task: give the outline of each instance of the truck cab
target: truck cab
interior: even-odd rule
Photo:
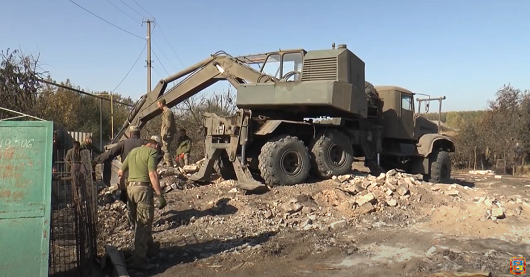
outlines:
[[[436,124],[423,117],[419,113],[415,113],[414,93],[411,91],[401,87],[395,86],[376,86],[375,88],[383,102],[381,122],[383,126],[383,137],[385,138],[401,140],[412,140],[416,141],[425,134],[438,133],[438,128]]]

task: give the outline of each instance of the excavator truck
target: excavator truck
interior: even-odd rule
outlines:
[[[155,102],[163,98],[171,108],[220,80],[228,80],[237,90],[237,111],[233,116],[223,117],[210,113],[204,114],[205,153],[206,161],[190,179],[194,181],[208,181],[215,170],[223,179],[237,179],[239,187],[246,190],[254,190],[271,186],[301,184],[311,175],[325,179],[348,173],[351,169],[355,157],[364,157],[366,166],[375,174],[387,169],[398,168],[410,173],[421,174],[433,182],[442,182],[450,179],[451,165],[448,154],[455,151],[454,145],[449,138],[438,134],[437,126],[414,113],[414,93],[399,87],[376,87],[365,81],[365,63],[344,45],[333,45],[331,49],[308,51],[301,49],[276,51],[262,54],[234,57],[220,51],[209,58],[159,82],[155,89],[140,99],[135,108],[112,143],[126,138],[125,131],[130,123],[141,127],[148,121],[161,113]],[[174,87],[167,89],[168,83],[183,78]]]

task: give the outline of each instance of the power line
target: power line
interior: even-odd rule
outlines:
[[[107,0],[107,2],[108,2],[118,10],[129,18],[137,23],[139,21],[135,19],[130,15],[124,11],[115,4],[110,0]]]
[[[169,61],[170,59],[168,57],[157,42],[155,41],[153,41],[154,45],[157,46],[157,50],[158,48],[160,52],[162,57],[166,60]],[[172,62],[173,69],[176,69],[176,68]],[[175,70],[177,71],[179,70]]]
[[[166,41],[176,56],[182,67],[184,67],[184,65],[179,56],[177,53],[177,52],[173,47],[172,45],[167,38],[161,27],[159,27],[159,29],[163,36]]]
[[[130,6],[125,2],[122,0],[118,0],[135,12],[142,17],[145,17],[135,9]]]
[[[170,47],[178,60],[182,67],[184,67],[184,65],[177,52],[169,41],[167,37],[163,31],[161,27],[159,27],[160,31],[161,32],[163,37]],[[132,0],[136,5],[151,17],[154,18],[150,13],[139,4],[136,0]],[[155,28],[158,24],[159,23],[155,21]],[[123,0],[119,0],[121,1]]]
[[[145,38],[144,38],[126,30],[106,20],[92,12],[75,2],[71,0],[68,0],[72,3],[89,13],[103,21],[112,26],[122,31],[140,39],[145,40]]]
[[[112,92],[115,92],[117,89],[123,82],[128,76],[143,54],[147,46],[147,42],[144,46],[143,50],[141,52],[138,56],[134,63],[131,67],[127,73],[122,79],[119,83],[113,90]]]
[[[132,0],[137,6],[145,12],[151,17],[154,18],[154,16],[153,16],[147,11],[138,3],[134,0]]]
[[[161,61],[158,57],[155,51],[153,49],[152,51],[155,56],[155,57],[164,70],[167,74],[168,76],[171,75],[167,70],[164,65],[163,65]]]

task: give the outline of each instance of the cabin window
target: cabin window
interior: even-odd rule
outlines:
[[[403,110],[413,111],[413,99],[412,95],[404,94],[401,95],[401,99],[402,103],[401,106]]]
[[[279,79],[281,78],[280,73],[281,75],[281,68],[280,63],[281,65],[280,55],[278,54],[272,54],[267,57],[267,58],[263,66],[262,67],[262,73],[275,77]]]
[[[303,61],[303,56],[301,52],[297,52],[293,53],[287,53],[283,54],[282,65],[282,78],[288,77],[289,78],[285,78],[290,81],[294,81],[299,80],[301,74]],[[289,77],[285,75],[289,73]]]

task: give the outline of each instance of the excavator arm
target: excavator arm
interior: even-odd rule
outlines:
[[[278,82],[276,78],[259,72],[251,67],[242,60],[231,56],[221,51],[214,54],[210,57],[175,74],[159,81],[155,89],[143,96],[136,104],[134,108],[118,133],[111,142],[111,145],[127,138],[126,130],[129,125],[135,125],[141,128],[150,120],[163,113],[157,106],[158,99],[164,98],[169,108],[173,107],[177,105],[220,80],[227,80],[237,89],[240,84],[251,83]],[[183,79],[170,89],[167,89],[169,83],[173,82],[182,78]]]

